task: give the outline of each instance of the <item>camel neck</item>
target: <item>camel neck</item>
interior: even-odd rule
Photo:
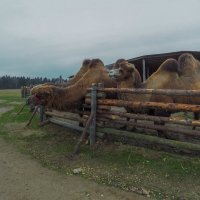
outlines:
[[[137,84],[134,82],[132,78],[128,78],[130,79],[127,79],[124,81],[119,82],[117,86],[119,88],[136,88],[140,87],[141,83],[137,83]]]

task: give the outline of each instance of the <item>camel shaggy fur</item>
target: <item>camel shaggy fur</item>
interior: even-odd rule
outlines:
[[[92,83],[103,83],[105,87],[116,87],[116,82],[109,78],[106,68],[104,66],[103,62],[99,59],[94,59],[89,63],[89,68],[82,78],[81,78],[74,84],[70,86],[65,88],[61,88],[54,86],[42,86],[32,90],[32,94],[36,95],[42,99],[45,99],[47,103],[47,107],[49,107],[61,110],[70,110],[72,109],[81,107],[85,96],[87,92],[87,88],[90,88],[92,85]]]

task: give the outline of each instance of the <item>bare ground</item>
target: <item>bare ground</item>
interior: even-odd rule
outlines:
[[[91,182],[80,177],[72,176],[64,176],[55,172],[42,167],[37,161],[31,159],[27,156],[20,153],[16,150],[14,146],[5,142],[4,140],[0,139],[0,199],[5,200],[67,200],[98,200],[102,199],[117,200],[135,200],[133,199],[141,200],[146,198],[133,193],[126,192],[115,188],[103,186],[101,186],[93,182]]]

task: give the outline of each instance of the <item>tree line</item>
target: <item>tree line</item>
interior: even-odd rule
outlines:
[[[33,78],[21,76],[22,77],[10,76],[7,75],[5,76],[0,77],[0,89],[18,89],[22,87],[23,86],[28,86],[40,84],[47,82],[55,82],[58,80],[55,78],[50,79],[45,77],[46,78],[39,77]]]

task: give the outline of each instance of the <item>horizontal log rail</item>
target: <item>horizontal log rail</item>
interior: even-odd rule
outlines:
[[[146,102],[128,101],[112,99],[100,99],[96,101],[98,105],[111,106],[123,107],[127,107],[135,109],[159,109],[167,111],[175,112],[180,111],[186,111],[193,112],[197,113],[200,112],[200,105],[181,104],[175,103],[171,103],[153,102]],[[90,103],[90,100],[86,100],[86,103]]]
[[[97,105],[98,110],[99,109],[106,110],[111,110],[111,106]],[[86,103],[85,104],[83,104],[83,108],[90,109],[91,109],[91,105],[89,104],[87,104],[88,101],[90,104],[91,100],[92,99],[87,99]]]
[[[167,151],[180,154],[184,154],[188,155],[199,156],[200,154],[200,145],[191,143],[173,140],[161,138],[155,136],[145,135],[137,133],[132,134],[134,133],[127,131],[117,130],[113,128],[97,128],[97,131],[100,132],[110,135],[115,136],[114,139],[118,141],[122,142],[126,144],[130,144],[132,145],[145,147]]]
[[[126,93],[143,94],[149,94],[160,95],[164,95],[185,96],[200,97],[200,90],[186,90],[168,89],[143,89],[125,88],[101,88],[97,89],[98,92],[113,93]]]
[[[48,111],[44,113],[48,116],[61,118],[71,120],[82,122],[82,118],[78,116],[72,116],[71,114],[71,117],[68,113],[68,115],[63,113],[50,112]]]
[[[132,122],[117,120],[113,121],[114,124],[122,125],[126,125],[135,127],[147,129],[154,130],[163,131],[172,132],[180,134],[187,136],[190,136],[194,138],[199,139],[200,137],[200,131],[196,130],[183,129],[185,128],[183,127],[179,127],[173,128],[175,127],[169,127],[161,125],[147,124],[143,122],[139,123],[135,122],[130,121]],[[97,118],[97,122],[98,120],[101,121],[108,122],[112,123],[112,121],[104,118],[98,117]]]
[[[172,118],[159,116],[153,116],[142,114],[123,113],[122,112],[110,111],[97,110],[98,116],[99,116],[114,120],[118,118],[116,117],[123,117],[131,119],[139,120],[143,120],[157,122],[161,123],[163,122],[173,124],[189,126],[195,126],[200,127],[200,120],[176,120]]]

